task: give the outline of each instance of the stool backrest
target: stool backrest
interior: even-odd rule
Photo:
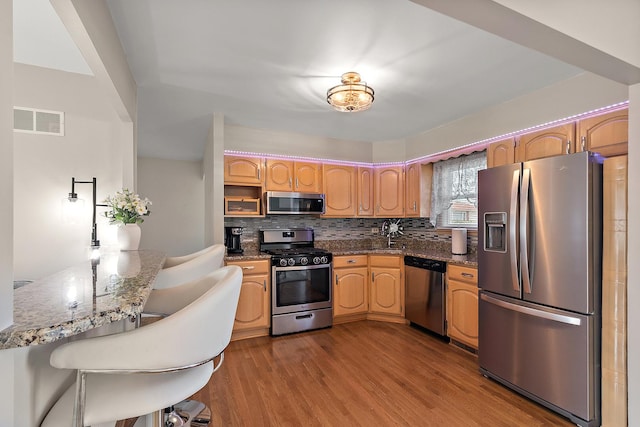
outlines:
[[[220,244],[215,244],[217,245],[212,245],[205,248],[201,250],[186,255],[173,257],[167,257],[164,264],[163,268],[168,268],[176,266],[192,259],[200,256],[210,251],[215,250],[219,250],[220,248],[225,249],[224,245]]]
[[[177,265],[160,270],[154,282],[154,289],[162,289],[177,286],[204,276],[223,266],[224,262],[225,249],[224,245],[213,245],[210,250],[205,251],[196,257]]]
[[[52,367],[89,370],[102,369],[151,370],[186,367],[214,357],[223,351],[230,341],[242,282],[242,270],[237,266],[227,266],[219,269],[197,280],[195,285],[209,288],[202,295],[179,311],[154,323],[127,332],[75,341],[58,347],[52,354],[50,360]]]

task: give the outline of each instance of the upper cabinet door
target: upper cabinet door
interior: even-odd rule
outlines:
[[[293,178],[293,173],[294,169],[293,165],[293,161],[274,159],[266,159],[266,171],[265,186],[267,191],[293,191],[293,187],[294,183]]]
[[[487,166],[488,168],[515,163],[515,138],[509,138],[507,139],[498,141],[491,143],[487,149]]]
[[[324,164],[323,178],[325,199],[325,216],[331,216],[348,217],[356,215],[357,193],[357,175],[355,167],[346,165],[340,165]]]
[[[424,164],[418,163],[413,163],[406,166],[405,181],[405,217],[430,217],[431,195],[433,172],[433,163]]]
[[[321,166],[319,163],[301,162],[294,162],[294,191],[299,192],[309,192],[316,193],[320,192],[322,187],[321,178]]]
[[[259,186],[264,183],[263,162],[263,158],[229,156],[224,156],[224,180],[225,184],[231,184],[254,185]]]
[[[628,148],[628,110],[625,109],[598,116],[585,119],[578,121],[578,132],[577,151],[592,151],[597,152],[604,156],[609,157],[627,154]]]
[[[569,123],[567,124],[558,126],[526,134],[520,136],[517,149],[517,156],[516,160],[520,162],[561,155],[575,153],[575,123]]]
[[[420,184],[420,175],[421,177],[420,169],[421,165],[417,163],[408,164],[406,169],[405,192],[406,201],[405,212],[405,217],[420,217],[420,203],[421,199]]]
[[[389,167],[383,167],[375,169],[374,177],[375,209],[375,216],[382,217],[400,217],[404,216],[404,168],[401,166],[391,166]]]
[[[374,192],[374,172],[373,168],[367,167],[358,167],[357,170],[357,214],[359,216],[373,216],[375,211]]]

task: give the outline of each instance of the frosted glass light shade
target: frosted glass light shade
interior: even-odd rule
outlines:
[[[63,223],[71,225],[80,223],[81,221],[85,203],[83,199],[77,198],[71,200],[68,198],[64,198],[61,202],[61,214]]]

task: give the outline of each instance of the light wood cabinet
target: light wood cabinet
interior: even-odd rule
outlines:
[[[287,160],[275,159],[266,159],[266,170],[265,187],[267,191],[284,191],[307,192],[320,192],[321,188],[321,181],[320,177],[321,169],[320,164],[309,162],[296,162]]]
[[[430,217],[433,168],[433,163],[423,164],[416,162],[407,165],[405,175],[405,217]]]
[[[354,256],[338,256],[334,257],[333,311],[334,317],[346,315],[366,314],[369,306],[369,297],[368,260],[366,255],[356,255]]]
[[[348,217],[355,216],[357,211],[357,169],[353,166],[329,164],[323,164],[323,179],[325,199],[325,216]]]
[[[476,349],[478,348],[478,302],[477,269],[459,265],[449,264],[447,268],[447,295],[446,304],[447,334],[451,339]]]
[[[265,189],[268,191],[293,191],[293,178],[294,170],[293,161],[276,159],[266,159],[266,166]]]
[[[575,153],[575,123],[566,124],[534,132],[521,135],[518,139],[516,157],[516,161],[520,162],[561,155]]]
[[[357,216],[374,216],[375,211],[374,188],[374,172],[373,168],[367,167],[357,167]]]
[[[317,193],[322,191],[322,181],[321,177],[322,169],[320,163],[304,162],[295,161],[294,164],[294,185],[293,190],[297,192],[308,192]]]
[[[270,327],[270,261],[266,260],[240,261],[227,261],[226,265],[236,265],[241,267],[243,272],[243,280],[233,329],[234,333],[237,331],[260,329],[264,330]],[[259,332],[255,335],[261,335],[265,334],[263,330],[262,334]]]
[[[602,426],[628,426],[628,366],[626,357],[628,349],[628,311],[635,308],[629,307],[627,293],[630,284],[627,277],[628,219],[628,155],[605,159],[603,166],[603,249],[602,272],[602,353],[601,357],[602,393]]]
[[[405,182],[404,177],[404,166],[388,166],[375,169],[374,176],[375,212],[375,216],[380,217],[403,217],[405,204],[404,191]]]
[[[254,157],[224,156],[224,184],[247,185],[252,185],[259,186],[263,185],[264,181],[263,164],[265,159]]]
[[[370,268],[371,276],[369,313],[388,314],[400,316],[404,316],[404,290],[402,272],[402,257],[393,255],[370,255]]]
[[[592,151],[597,152],[606,157],[610,157],[627,154],[628,148],[628,110],[624,109],[585,119],[578,121],[577,126],[577,133],[578,137],[576,151]]]
[[[487,149],[487,166],[488,168],[515,163],[515,138],[509,138],[503,140],[497,141],[490,144]]]

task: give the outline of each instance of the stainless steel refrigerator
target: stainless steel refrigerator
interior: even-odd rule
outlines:
[[[481,170],[478,176],[478,212],[479,216],[478,259],[480,297],[479,304],[479,365],[482,373],[584,426],[600,426],[600,377],[602,185],[602,161],[596,154],[583,152]]]

